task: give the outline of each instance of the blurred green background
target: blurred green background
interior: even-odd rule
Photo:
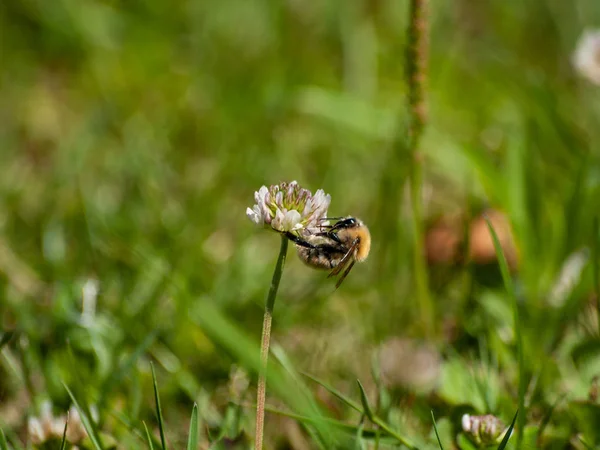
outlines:
[[[598,232],[593,223],[600,207],[600,89],[576,74],[571,54],[584,29],[600,25],[600,3],[593,0],[468,1],[432,2],[430,13],[430,54],[427,97],[430,118],[423,143],[425,229],[436,331],[426,342],[433,347],[436,385],[422,393],[411,383],[392,395],[377,379],[379,346],[399,337],[413,350],[390,352],[392,371],[421,366],[412,359],[424,337],[413,281],[410,208],[406,187],[410,157],[405,149],[406,111],[405,53],[408,2],[391,0],[229,0],[119,1],[103,0],[3,0],[0,9],[0,332],[15,331],[0,357],[0,425],[15,448],[26,440],[26,421],[44,399],[52,399],[58,414],[70,404],[63,381],[98,409],[100,428],[127,449],[145,445],[125,423],[139,430],[143,419],[155,430],[149,361],[155,362],[170,442],[184,445],[192,403],[198,401],[203,429],[224,429],[233,394],[228,391],[232,363],[248,369],[250,386],[235,434],[253,436],[253,385],[263,306],[277,254],[278,237],[254,227],[244,214],[259,186],[294,180],[312,191],[321,188],[332,195],[330,215],[357,215],[369,225],[374,242],[369,261],[356,267],[338,291],[323,273],[307,269],[290,251],[275,311],[274,342],[297,370],[315,375],[358,401],[355,379],[360,378],[384,418],[427,446],[432,445],[430,408],[441,418],[448,448],[459,444],[460,412],[493,413],[509,423],[517,406],[515,334],[509,301],[493,258],[472,261],[473,225],[483,210],[501,211],[511,224],[518,261],[512,265],[521,312],[528,385],[528,423],[535,438],[528,445],[561,446],[578,434],[598,444],[598,406],[587,397],[593,375],[599,373],[593,263]],[[267,416],[268,448],[318,448],[297,422],[274,415]],[[310,396],[333,416],[356,424],[359,419],[318,385],[308,383]],[[294,412],[295,406],[275,393],[269,402]],[[572,254],[580,264],[567,274],[564,264]],[[439,242],[429,236],[441,225],[448,234]],[[450,243],[456,243],[449,258],[436,258]],[[356,448],[340,437],[335,448]],[[541,428],[552,404],[554,413]]]

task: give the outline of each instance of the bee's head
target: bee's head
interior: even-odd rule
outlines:
[[[325,222],[320,226],[323,228],[329,229],[329,232],[337,232],[341,230],[357,228],[363,226],[363,222],[352,216],[346,217],[327,218],[321,219]],[[332,221],[334,220],[336,221],[332,224],[328,221]]]
[[[339,229],[343,229],[359,227],[362,224],[360,220],[353,217],[347,217],[338,221],[334,226],[335,228]]]

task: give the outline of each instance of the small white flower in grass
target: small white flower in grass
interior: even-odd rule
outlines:
[[[581,279],[582,274],[588,262],[590,256],[590,252],[588,248],[584,248],[572,254],[566,259],[554,284],[548,296],[548,303],[552,306],[557,308],[563,306],[573,291],[578,285]]]
[[[494,416],[489,414],[487,415],[473,416],[468,414],[463,414],[461,422],[463,430],[476,444],[485,446],[500,443],[508,429],[501,420]]]
[[[27,427],[29,438],[33,444],[40,444],[46,441],[47,437],[47,434],[43,425],[40,419],[34,417],[30,417],[27,423]]]
[[[37,445],[52,441],[59,442],[62,438],[67,417],[63,415],[54,416],[52,410],[52,402],[46,401],[41,405],[39,417],[29,417],[27,425],[28,435],[32,443]],[[73,406],[69,411],[69,421],[67,429],[67,442],[72,443],[78,443],[88,437],[78,412]]]
[[[303,230],[318,226],[318,221],[326,216],[331,198],[329,194],[325,194],[320,188],[314,195],[308,190],[300,187],[295,180],[289,183],[283,182],[277,185],[273,185],[269,188],[262,186],[254,195],[256,204],[251,208],[247,208],[246,213],[250,220],[259,226],[279,232],[294,232],[299,235]]]
[[[583,33],[578,42],[573,57],[573,63],[577,71],[584,77],[595,84],[600,85],[600,30],[588,30]]]

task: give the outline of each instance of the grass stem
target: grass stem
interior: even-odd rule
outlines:
[[[264,423],[266,390],[266,383],[267,367],[271,332],[272,318],[275,301],[283,270],[287,253],[288,243],[288,239],[282,235],[280,250],[272,280],[266,303],[263,324],[261,344],[261,365],[258,382],[257,394],[256,429],[255,446],[255,450],[262,450],[263,446]]]
[[[600,335],[600,289],[599,266],[598,234],[600,228],[598,216],[594,216],[593,222],[592,253],[592,258],[593,280],[595,298],[597,311],[596,312],[598,324],[598,335]]]
[[[420,310],[420,320],[424,328],[425,334],[431,337],[434,331],[434,306],[429,294],[427,267],[424,250],[422,202],[423,159],[420,148],[421,139],[426,123],[425,81],[426,77],[428,52],[427,25],[427,0],[410,0],[410,16],[408,34],[408,42],[406,58],[409,114],[408,147],[411,158],[411,166],[409,175],[413,228],[413,260],[416,288]]]

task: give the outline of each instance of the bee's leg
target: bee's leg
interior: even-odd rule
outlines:
[[[326,233],[326,236],[331,239],[337,243],[341,245],[342,243],[337,234],[337,233],[329,231],[329,232]]]
[[[316,232],[315,236],[324,237],[326,237],[341,245],[342,243],[338,236],[337,237],[337,233],[333,232],[329,230],[329,231],[317,233]]]
[[[354,259],[353,261],[351,261],[347,268],[338,280],[335,287],[337,288],[335,289],[339,288],[339,287],[347,276],[355,263]]]
[[[296,235],[288,231],[283,233],[285,236],[292,241],[297,245],[308,248],[313,249],[317,248],[316,246],[309,243],[304,240]]]

